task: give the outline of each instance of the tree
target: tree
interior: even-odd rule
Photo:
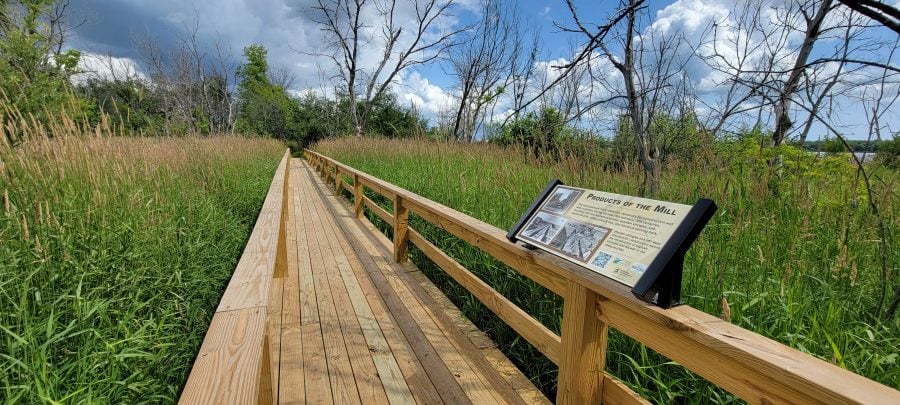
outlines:
[[[296,136],[298,128],[296,120],[298,112],[297,102],[291,98],[283,87],[272,84],[269,80],[269,69],[267,59],[267,51],[262,45],[251,45],[244,48],[244,56],[248,61],[237,69],[237,76],[240,80],[238,88],[238,114],[235,126],[238,131],[263,135],[285,140],[292,139]]]
[[[608,73],[589,70],[591,81],[602,86],[611,95],[589,105],[593,107],[617,101],[622,102],[622,109],[629,122],[628,128],[633,137],[635,153],[643,169],[644,175],[644,192],[655,195],[659,187],[660,157],[659,128],[654,125],[659,115],[684,109],[683,99],[687,96],[688,87],[681,85],[686,79],[681,73],[688,60],[682,56],[682,37],[661,33],[653,29],[645,29],[646,11],[641,0],[623,0],[610,22],[597,31],[589,30],[581,21],[572,0],[566,0],[576,26],[568,31],[582,34],[586,40],[582,53],[589,52],[583,61],[588,64],[598,55],[611,64],[621,81],[610,81]],[[614,52],[610,42],[606,40],[605,34],[615,28],[620,52]],[[577,58],[563,67],[570,71],[576,70]]]
[[[458,141],[472,141],[485,119],[486,107],[497,103],[499,97],[511,87],[514,104],[523,102],[527,84],[537,52],[537,39],[533,41],[529,50],[524,40],[526,26],[522,22],[514,7],[497,0],[483,0],[481,18],[478,24],[461,39],[460,44],[449,51],[447,59],[450,73],[457,82],[457,102],[452,133]]]
[[[337,77],[349,98],[351,118],[356,136],[363,136],[368,116],[371,112],[372,101],[381,97],[400,73],[413,66],[425,64],[434,60],[453,44],[450,39],[461,30],[438,32],[439,19],[447,15],[448,11],[453,4],[453,0],[411,0],[407,2],[399,0],[318,0],[313,8],[314,20],[321,25],[327,39],[326,46],[334,52],[322,54],[329,58],[337,69]],[[411,30],[399,25],[398,6],[412,5]],[[381,36],[366,37],[363,14],[378,16],[368,21],[380,21],[380,29],[375,29]],[[363,48],[379,50],[374,67],[364,67],[360,61]]]
[[[864,15],[881,24],[882,24],[900,35],[900,10],[882,1],[874,0],[838,0],[843,4],[851,9]]]
[[[199,16],[190,25],[184,24],[184,32],[178,35],[178,44],[171,49],[162,49],[153,37],[147,35],[136,39],[136,45],[149,71],[149,76],[154,85],[153,92],[165,114],[167,124],[165,130],[167,134],[194,133],[206,134],[213,133],[232,133],[235,118],[234,99],[231,94],[233,66],[230,62],[230,53],[228,46],[217,40],[212,46],[213,53],[207,52],[208,44],[201,43],[199,36]]]
[[[2,33],[0,40],[0,99],[4,100],[6,105],[0,116],[16,120],[36,120],[48,128],[53,116],[60,113],[63,108],[75,116],[80,115],[86,105],[72,93],[69,79],[76,71],[81,54],[76,50],[54,52],[57,44],[63,38],[54,34],[54,28],[44,20],[55,1],[49,0],[22,0],[15,2],[0,2]],[[20,142],[20,134],[6,133],[7,141],[13,144]]]

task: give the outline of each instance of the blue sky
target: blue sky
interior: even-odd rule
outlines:
[[[164,48],[175,44],[196,21],[199,41],[211,55],[216,42],[230,49],[233,64],[240,64],[241,48],[256,42],[267,47],[272,65],[286,68],[296,74],[296,91],[331,88],[331,83],[319,73],[330,68],[327,60],[298,52],[322,52],[322,33],[310,17],[311,0],[81,0],[72,3],[70,19],[88,21],[72,35],[69,45],[87,52],[84,67],[102,76],[110,63],[98,63],[100,55],[113,56],[114,68],[146,73],[134,44],[136,38],[151,36]],[[726,19],[739,0],[693,0],[659,1],[651,0],[647,2],[651,23],[665,35],[682,34],[690,41],[699,42],[701,35],[714,19]],[[571,16],[563,0],[523,0],[518,3],[523,20],[540,32],[543,44],[540,60],[543,69],[569,57],[573,46],[580,44],[583,39],[573,34],[561,32],[554,24],[571,25]],[[454,80],[445,74],[445,67],[438,63],[404,72],[394,87],[399,100],[416,105],[427,117],[435,117],[452,99]],[[688,65],[687,76],[694,82],[702,99],[714,105],[718,89],[711,71],[698,60]],[[618,2],[580,0],[575,2],[582,22],[603,23]],[[847,102],[837,122],[852,139],[861,137],[865,114],[858,103]],[[476,21],[478,0],[458,0],[448,24],[460,26]],[[896,110],[885,115],[891,133],[900,129],[900,119]],[[890,38],[893,34],[881,29],[875,35]],[[826,131],[818,125],[811,139]],[[871,58],[885,58],[876,51]],[[771,0],[776,3],[790,0]]]

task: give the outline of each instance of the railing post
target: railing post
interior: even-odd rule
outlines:
[[[358,174],[353,174],[354,186],[354,212],[357,218],[362,217],[363,211],[364,198],[363,188]]]
[[[608,325],[598,318],[598,309],[599,295],[570,279],[567,283],[567,291],[565,296],[561,338],[562,342],[562,358],[560,363],[557,399],[557,404],[599,404],[602,396],[603,380],[607,345]]]
[[[404,205],[402,199],[399,195],[395,195],[393,200],[394,210],[393,237],[394,257],[395,263],[403,263],[407,261],[408,237],[408,210]]]
[[[343,179],[340,172],[340,168],[337,166],[335,166],[335,195],[340,197],[341,193],[341,188],[343,180]]]

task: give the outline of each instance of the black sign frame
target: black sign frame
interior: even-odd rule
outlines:
[[[663,246],[660,251],[634,286],[631,291],[635,296],[644,301],[665,308],[670,308],[681,304],[681,289],[685,254],[697,238],[718,209],[714,201],[700,197]],[[508,233],[506,238],[514,243],[519,240],[516,236],[552,193],[557,186],[565,185],[558,179],[551,179],[543,190]],[[533,249],[537,247],[525,243],[526,247]]]

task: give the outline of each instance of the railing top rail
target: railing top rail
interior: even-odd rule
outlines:
[[[788,402],[795,403],[817,402],[826,403],[900,403],[900,392],[824,361],[742,328],[686,305],[664,310],[635,298],[627,287],[587,269],[540,251],[530,250],[507,240],[505,231],[318,153],[307,149],[306,156],[318,159],[342,173],[358,177],[363,185],[390,198],[398,197],[414,213],[494,256],[520,273],[565,298],[569,283],[580,285],[600,295],[595,314],[604,322],[734,394],[752,403]]]

